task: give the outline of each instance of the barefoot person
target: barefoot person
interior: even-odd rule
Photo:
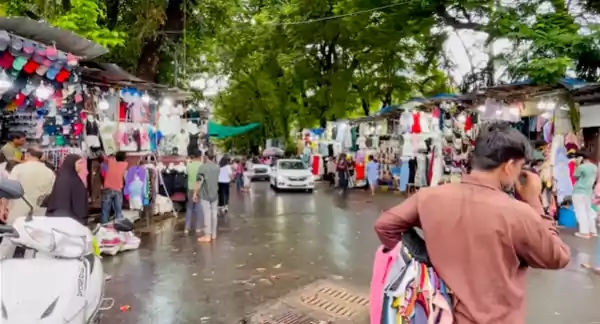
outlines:
[[[597,214],[592,208],[593,188],[596,181],[598,169],[596,165],[591,161],[590,154],[584,151],[575,153],[580,157],[581,162],[574,171],[573,176],[576,180],[573,190],[572,200],[575,214],[578,224],[578,231],[574,235],[578,237],[588,239],[593,236],[597,236],[597,227],[596,222]]]
[[[205,163],[199,167],[198,171],[197,180],[194,190],[193,199],[195,203],[199,201],[202,208],[204,219],[204,235],[198,239],[198,242],[205,243],[216,239],[217,233],[219,186],[219,181],[220,167],[214,162],[215,156],[211,153],[207,153]]]
[[[367,175],[367,177],[371,192],[371,195],[375,196],[375,191],[377,187],[379,178],[379,165],[377,161],[372,154],[369,157],[369,162],[366,167]]]

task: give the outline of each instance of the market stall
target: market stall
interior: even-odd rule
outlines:
[[[93,58],[108,51],[102,47],[70,32],[55,28],[45,23],[21,17],[4,18],[0,17],[0,94],[2,98],[0,102],[0,140],[5,142],[10,132],[19,131],[26,134],[27,143],[23,149],[31,145],[39,146],[45,153],[46,160],[57,170],[62,160],[69,153],[85,154],[85,131],[84,92],[78,67],[81,58]]]
[[[578,115],[577,109],[573,103],[572,92],[585,85],[583,81],[566,78],[553,85],[537,85],[530,82],[523,82],[493,87],[479,91],[476,106],[482,124],[498,122],[508,122],[529,138],[536,149],[534,158],[530,165],[539,171],[543,182],[543,192],[542,196],[543,204],[550,214],[555,215],[560,205],[568,203],[573,190],[574,181],[572,175],[575,165],[574,157],[570,154],[583,146],[582,138],[578,132],[580,122],[574,117]]]

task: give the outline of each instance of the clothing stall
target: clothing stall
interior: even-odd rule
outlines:
[[[83,91],[77,67],[79,63],[79,57],[69,52],[58,49],[53,45],[48,45],[0,30],[0,142],[5,143],[10,133],[21,130],[26,136],[27,143],[22,149],[32,145],[40,147],[45,153],[48,162],[56,170],[65,156],[70,153],[82,153],[83,127]]]
[[[84,62],[81,69],[84,92],[85,111],[87,115],[85,128],[88,145],[88,163],[90,167],[89,186],[92,205],[96,210],[100,208],[102,197],[102,187],[106,164],[102,157],[121,151],[127,153],[126,160],[129,164],[124,186],[124,209],[140,212],[141,217],[145,218],[149,227],[153,215],[173,212],[173,200],[180,198],[185,202],[185,192],[180,195],[175,191],[159,189],[166,187],[162,169],[165,147],[169,147],[173,138],[172,133],[182,129],[185,99],[177,89],[170,89],[164,86],[146,82],[130,74],[113,64],[105,63]],[[177,150],[169,150],[170,154],[174,153],[177,160],[184,162],[187,156],[190,141],[186,140],[180,154]],[[191,135],[186,133],[186,139]]]
[[[573,104],[571,91],[575,90],[581,82],[571,79],[564,79],[555,85],[539,85],[524,83],[502,85],[481,90],[475,100],[474,108],[478,111],[482,127],[487,124],[500,122],[509,123],[524,134],[528,138],[535,149],[533,159],[529,166],[539,173],[543,183],[542,202],[544,207],[549,214],[556,216],[559,208],[570,204],[574,181],[572,175],[575,168],[573,156],[569,152],[573,153],[583,146],[582,136],[578,130],[580,125],[573,116],[578,114],[577,109]]]

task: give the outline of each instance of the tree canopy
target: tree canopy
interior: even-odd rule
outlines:
[[[234,145],[241,147],[261,145],[269,137],[287,138],[292,128],[319,126],[330,120],[369,114],[386,105],[402,102],[410,97],[431,95],[442,92],[468,91],[497,83],[499,79],[506,81],[529,79],[542,83],[552,83],[569,73],[589,81],[597,81],[600,65],[599,31],[596,24],[600,7],[595,0],[578,0],[265,0],[7,0],[0,5],[2,14],[43,18],[60,27],[72,30],[111,49],[111,54],[101,59],[116,63],[144,79],[185,87],[198,75],[226,78],[228,86],[211,99],[217,119],[225,124],[238,125],[259,122],[264,126]],[[444,48],[449,36],[464,29],[486,34],[485,41],[477,46],[490,58],[483,67],[474,67],[456,83],[450,72],[456,64]],[[509,44],[509,49],[498,51],[492,46],[499,41]]]

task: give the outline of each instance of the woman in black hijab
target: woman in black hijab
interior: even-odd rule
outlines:
[[[58,171],[54,186],[48,199],[46,216],[71,217],[83,224],[86,225],[88,214],[88,206],[87,191],[83,182],[78,173],[82,167],[83,159],[75,153],[67,155]]]

